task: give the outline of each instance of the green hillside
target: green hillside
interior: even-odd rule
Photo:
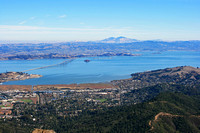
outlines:
[[[200,101],[196,95],[196,97],[192,96],[188,96],[183,94],[177,93],[171,93],[165,92],[167,93],[162,93],[153,99],[151,101],[135,105],[115,107],[111,109],[93,112],[88,112],[83,114],[69,123],[65,123],[61,122],[59,123],[59,127],[54,128],[55,131],[60,132],[112,132],[124,133],[131,132],[161,132],[159,131],[168,132],[193,132],[195,133],[200,132],[200,128],[199,124],[200,120]],[[155,116],[161,113],[169,115],[161,115],[155,122]]]

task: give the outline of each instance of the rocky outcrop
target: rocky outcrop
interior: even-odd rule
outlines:
[[[36,129],[31,133],[57,133],[55,131],[51,130],[38,129]]]

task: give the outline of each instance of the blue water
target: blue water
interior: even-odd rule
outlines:
[[[82,58],[78,58],[68,64],[64,64],[46,68],[42,69],[32,70],[34,71],[28,71],[28,73],[33,74],[40,74],[44,76],[40,78],[20,81],[11,81],[2,84],[13,85],[11,84],[20,85],[28,85],[51,84],[60,84],[83,83],[91,83],[104,82],[108,82],[112,80],[130,78],[130,74],[132,73],[165,68],[168,67],[182,66],[189,65],[195,67],[200,67],[200,52],[171,51],[167,51],[160,54],[151,54],[155,52],[141,52],[142,56],[125,56],[103,57],[96,57]],[[66,59],[43,59],[39,60],[16,60],[0,61],[0,72],[13,71],[22,71],[39,67],[56,64],[63,62]],[[88,64],[84,62],[85,58],[91,60]]]

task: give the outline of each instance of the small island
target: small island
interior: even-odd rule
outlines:
[[[30,74],[22,72],[7,72],[5,73],[0,73],[0,83],[2,84],[4,82],[11,81],[20,80],[24,80],[34,78],[38,78],[42,77],[42,75],[34,74]]]
[[[87,59],[83,61],[87,63],[91,61]]]

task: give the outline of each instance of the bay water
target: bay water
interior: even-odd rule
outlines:
[[[141,54],[141,56],[123,56],[101,57],[92,57],[78,58],[68,63],[58,64],[69,59],[49,59],[27,60],[6,60],[0,61],[0,73],[11,71],[18,71],[16,72],[47,66],[51,66],[41,69],[37,69],[26,72],[32,74],[38,74],[43,75],[43,77],[34,79],[23,80],[19,81],[9,81],[2,84],[9,85],[30,85],[53,84],[60,84],[83,83],[91,83],[108,82],[114,80],[130,78],[132,73],[141,72],[152,70],[161,69],[170,67],[183,66],[188,65],[186,66],[200,67],[200,52],[186,51],[168,51],[159,53],[150,51],[151,52],[135,52],[135,54]],[[87,59],[91,61],[87,63],[83,61]]]

